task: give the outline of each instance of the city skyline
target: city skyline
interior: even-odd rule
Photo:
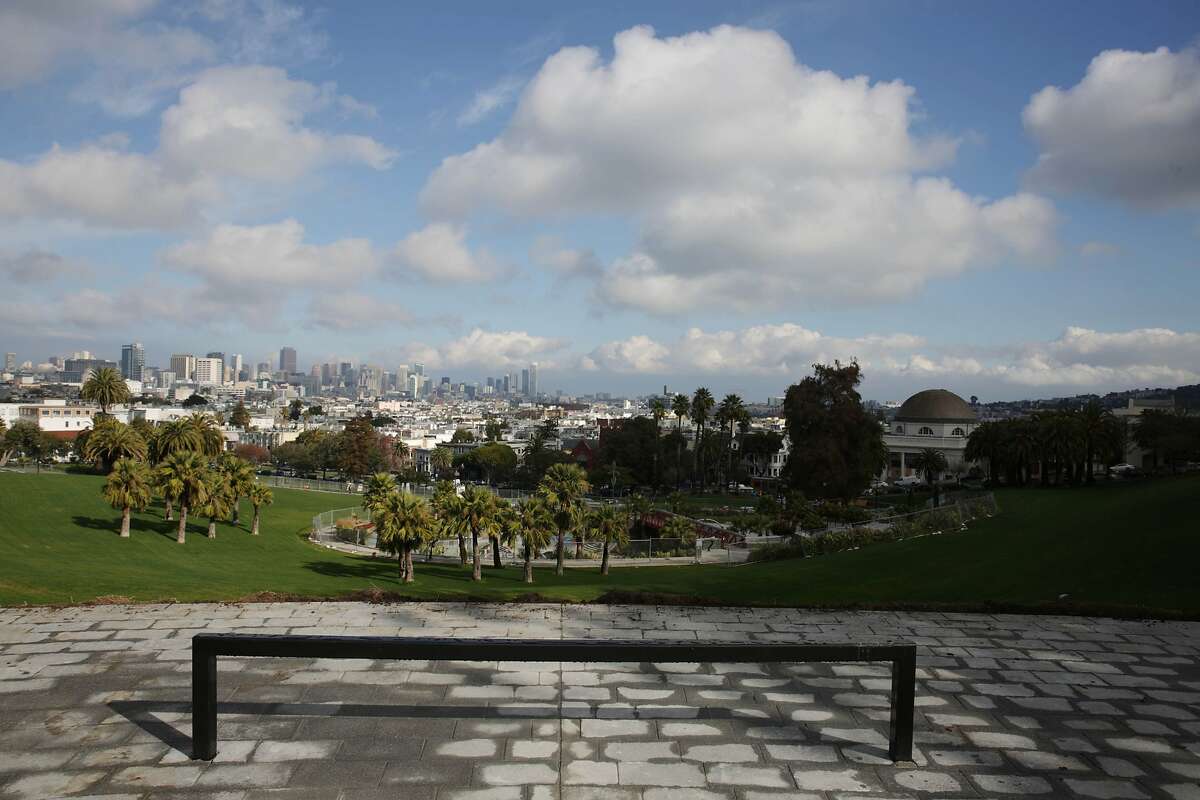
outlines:
[[[295,346],[301,366],[349,359],[389,369],[422,361],[432,374],[490,377],[540,363],[542,391],[652,393],[664,383],[767,397],[809,373],[812,362],[859,359],[867,398],[900,398],[932,385],[987,399],[1016,399],[1200,383],[1200,333],[1193,307],[1200,290],[1200,55],[1200,10],[1193,2],[1008,4],[1002,14],[983,6],[944,9],[919,3],[691,3],[595,10],[547,4],[461,15],[443,8],[364,3],[351,15],[308,3],[232,1],[212,4],[27,4],[0,10],[0,271],[0,346],[26,362],[87,348],[121,364],[121,346],[145,342],[145,365],[168,366],[171,354],[241,353],[246,369],[279,364],[280,346]]]

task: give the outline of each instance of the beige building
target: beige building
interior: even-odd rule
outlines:
[[[943,452],[949,468],[938,479],[950,479],[967,468],[964,456],[968,436],[980,424],[977,415],[967,402],[954,393],[944,389],[931,389],[918,392],[903,403],[884,434],[884,443],[888,452],[887,462],[881,478],[891,480],[919,474],[912,467],[912,458],[927,447]]]

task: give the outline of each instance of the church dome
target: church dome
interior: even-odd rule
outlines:
[[[977,415],[961,397],[945,389],[931,389],[916,393],[903,403],[896,415],[896,419],[900,421],[967,422],[977,422]]]

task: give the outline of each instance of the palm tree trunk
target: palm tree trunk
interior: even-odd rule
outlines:
[[[467,552],[465,543],[464,534],[460,531],[458,534],[458,539],[460,558],[460,566],[465,566],[467,562]]]
[[[524,583],[533,584],[532,552],[532,548],[527,540],[524,545]]]
[[[165,514],[164,521],[173,521],[173,502],[169,498],[165,502]]]
[[[472,581],[481,581],[481,565],[477,531],[472,530],[472,560],[473,566]]]
[[[130,538],[131,507],[125,506],[122,511],[122,520],[120,532],[120,537],[125,538]]]
[[[181,502],[177,532],[177,543],[181,544],[185,543],[186,531],[186,524],[188,509],[186,504],[182,503]]]
[[[502,565],[500,551],[500,543],[497,536],[490,537],[492,546],[493,558],[493,564],[494,568],[498,569],[502,568]]]
[[[260,514],[258,506],[254,506],[254,514],[252,522],[251,535],[257,536],[259,532]]]
[[[557,537],[556,546],[556,575],[562,576],[564,568],[564,551],[565,531],[560,529]]]
[[[214,517],[209,519],[208,527],[207,538],[214,539],[216,538],[217,531],[216,530],[216,521]]]
[[[401,582],[405,582],[407,577],[406,573],[407,567],[402,548],[398,556],[398,577]]]
[[[404,568],[403,583],[414,583],[413,567],[411,557],[411,551],[412,545],[408,542],[404,543],[401,558],[405,566]]]
[[[1086,464],[1085,483],[1089,485],[1094,484],[1095,480],[1093,469],[1094,455],[1095,457],[1093,442],[1089,436],[1086,447]]]
[[[577,536],[575,540],[575,558],[580,560],[583,556],[583,542],[582,538]]]
[[[240,523],[240,496],[234,496],[231,523],[236,526]]]
[[[600,572],[603,575],[607,576],[609,573],[609,540],[606,536],[604,540],[603,547],[602,562]]]

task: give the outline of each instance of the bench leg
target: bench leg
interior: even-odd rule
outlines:
[[[214,760],[217,750],[217,717],[216,684],[217,678],[216,655],[201,648],[193,647],[193,683],[192,718],[193,759],[209,761]]]
[[[889,756],[893,762],[911,761],[913,736],[915,689],[915,648],[896,657],[892,665],[891,710]]]

